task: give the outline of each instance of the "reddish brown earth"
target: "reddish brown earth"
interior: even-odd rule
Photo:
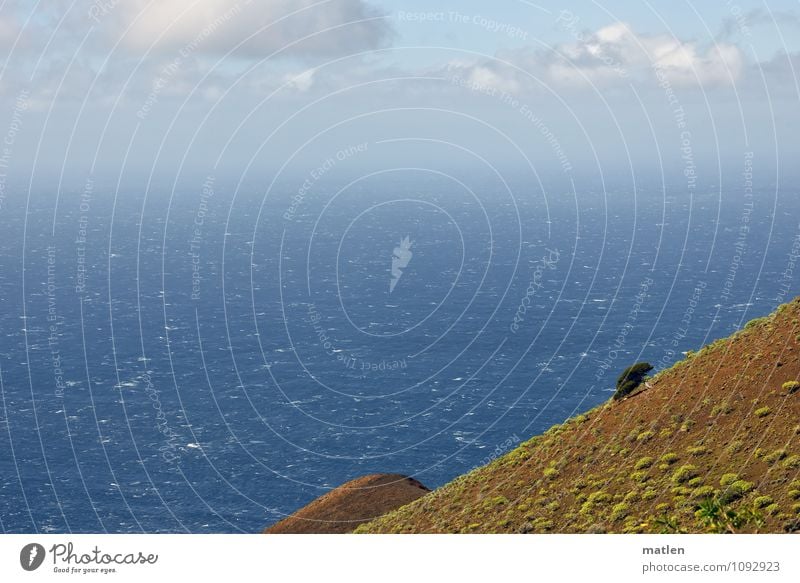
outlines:
[[[347,482],[315,500],[292,515],[267,528],[264,532],[270,534],[331,534],[352,532],[359,525],[416,500],[429,492],[428,488],[412,478],[396,474],[373,474]]]

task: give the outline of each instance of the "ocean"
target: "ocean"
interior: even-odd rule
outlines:
[[[583,186],[548,188],[534,182],[489,176],[467,180],[420,170],[371,174],[339,184],[306,180],[241,188],[208,175],[175,187],[134,189],[89,180],[81,190],[12,190],[0,211],[0,330],[0,528],[5,532],[257,532],[344,481],[373,472],[403,473],[435,488],[513,448],[516,444],[610,398],[619,371],[642,359],[662,370],[712,340],[726,336],[799,293],[795,261],[800,254],[798,191],[786,188],[664,186],[657,181],[594,189]]]

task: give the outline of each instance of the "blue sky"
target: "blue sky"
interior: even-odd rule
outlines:
[[[537,4],[520,0],[475,1],[369,0],[137,0],[53,1],[5,3],[0,9],[0,47],[6,55],[0,79],[0,100],[9,128],[15,128],[13,150],[16,174],[48,177],[69,171],[76,176],[138,168],[166,173],[212,167],[235,176],[245,171],[245,159],[266,174],[285,167],[298,173],[340,147],[357,143],[401,143],[414,137],[500,152],[509,147],[553,170],[565,154],[575,168],[684,168],[681,120],[689,124],[693,160],[709,166],[711,178],[721,166],[739,167],[744,153],[753,150],[770,169],[792,167],[797,148],[800,53],[800,3],[790,0],[702,2],[594,2],[586,0]],[[452,149],[432,152],[399,147],[363,158],[361,164],[418,163],[465,164]],[[510,155],[501,162],[511,166],[520,162]]]

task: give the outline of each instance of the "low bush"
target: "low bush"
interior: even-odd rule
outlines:
[[[553,467],[547,467],[543,472],[543,476],[548,479],[552,479],[556,478],[559,474],[559,470]]]
[[[614,400],[619,400],[630,394],[635,390],[644,382],[648,375],[654,368],[650,363],[644,362],[639,362],[625,369],[617,380],[616,391],[613,397]]]
[[[800,391],[800,382],[796,381],[790,381],[783,384],[782,387],[788,394],[792,394],[796,392]]]
[[[769,454],[765,455],[763,458],[764,462],[771,465],[787,457],[787,453],[785,449],[778,449]]]
[[[764,495],[766,496],[760,496],[754,499],[753,502],[754,507],[758,509],[764,508],[774,503],[774,499],[770,496]]]
[[[686,464],[677,469],[673,474],[672,481],[678,484],[683,484],[681,483],[687,482],[698,475],[698,470],[696,466],[690,464]]]
[[[612,509],[610,517],[611,520],[616,522],[621,520],[625,518],[628,514],[629,508],[628,504],[622,502],[615,505]]]
[[[661,457],[660,461],[669,465],[670,465],[678,461],[679,457],[676,453],[672,452],[668,452]]]
[[[728,486],[721,494],[719,498],[722,503],[727,504],[737,500],[752,491],[753,487],[753,483],[742,480],[737,480]]]
[[[708,449],[704,446],[695,446],[687,448],[687,453],[695,457],[701,456],[707,453]]]
[[[641,432],[637,435],[636,440],[639,441],[648,441],[654,437],[656,432],[649,430]]]
[[[781,465],[786,468],[791,469],[796,469],[800,468],[800,455],[792,455],[784,460]]]
[[[715,489],[711,486],[701,486],[692,491],[691,496],[694,499],[698,499],[710,497],[714,495]]]

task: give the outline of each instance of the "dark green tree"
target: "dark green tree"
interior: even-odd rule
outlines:
[[[613,398],[617,400],[621,399],[630,394],[643,383],[647,376],[654,368],[650,363],[644,362],[639,362],[625,369],[617,380],[616,391]]]

